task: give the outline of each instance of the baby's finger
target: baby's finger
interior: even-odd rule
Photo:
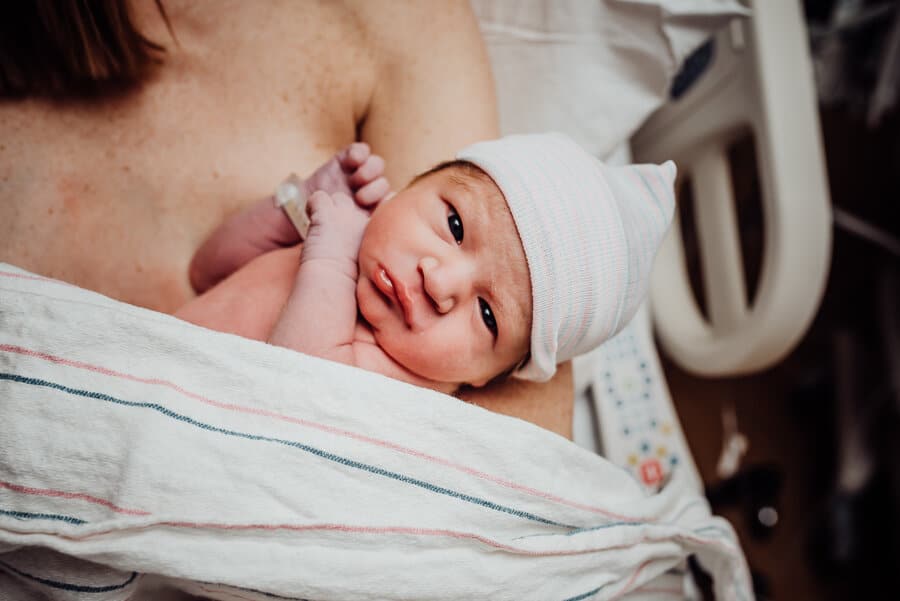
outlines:
[[[351,173],[364,163],[369,158],[371,153],[369,145],[363,142],[354,142],[337,153],[337,159],[342,169],[346,173]]]
[[[385,161],[379,155],[371,155],[348,179],[348,183],[352,189],[363,187],[384,174]]]
[[[314,216],[319,211],[333,204],[332,197],[327,193],[321,190],[317,190],[309,198],[307,202],[307,212],[310,216]]]
[[[332,200],[335,206],[354,206],[355,204],[353,199],[347,194],[343,192],[336,192],[331,195]]]
[[[362,207],[372,208],[387,197],[390,192],[390,186],[388,180],[382,176],[369,183],[355,192],[356,202]]]

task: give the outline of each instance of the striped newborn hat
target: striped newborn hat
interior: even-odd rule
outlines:
[[[631,319],[646,294],[653,261],[673,217],[675,166],[671,160],[662,165],[606,166],[561,133],[510,136],[471,145],[458,153],[457,158],[474,164],[490,176],[506,199],[523,245],[531,279],[533,310],[530,360],[514,374],[522,379],[546,381],[555,373],[556,365],[594,348],[617,333]]]

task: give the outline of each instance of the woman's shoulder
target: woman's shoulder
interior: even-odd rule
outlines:
[[[474,37],[477,47],[480,34],[475,16],[468,0],[446,0],[437,4],[430,2],[386,0],[346,0],[345,6],[351,10],[360,26],[375,44],[375,51],[394,56],[417,57],[420,62],[426,62],[449,41],[462,53],[468,52],[464,41]]]

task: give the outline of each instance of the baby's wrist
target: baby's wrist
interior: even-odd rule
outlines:
[[[307,256],[304,248],[304,253],[301,257],[300,270],[304,272],[318,271],[324,275],[329,276],[336,274],[345,277],[355,285],[358,278],[358,264],[356,256],[351,257],[339,255]]]

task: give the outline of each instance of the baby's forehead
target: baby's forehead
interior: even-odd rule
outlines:
[[[524,249],[511,211],[501,190],[485,172],[469,163],[446,168],[452,184],[464,190],[481,223],[480,234],[482,244],[492,256],[493,277],[498,293],[507,306],[507,311],[513,311],[527,333],[529,333],[532,316],[532,302],[530,273]]]
[[[487,213],[483,216],[488,221],[497,225],[510,226],[513,233],[518,237],[518,233],[509,207],[501,190],[487,173],[471,163],[459,162],[460,164],[451,166],[446,168],[446,175],[451,184],[463,190],[480,204],[478,208]],[[510,229],[508,226],[502,229]]]

